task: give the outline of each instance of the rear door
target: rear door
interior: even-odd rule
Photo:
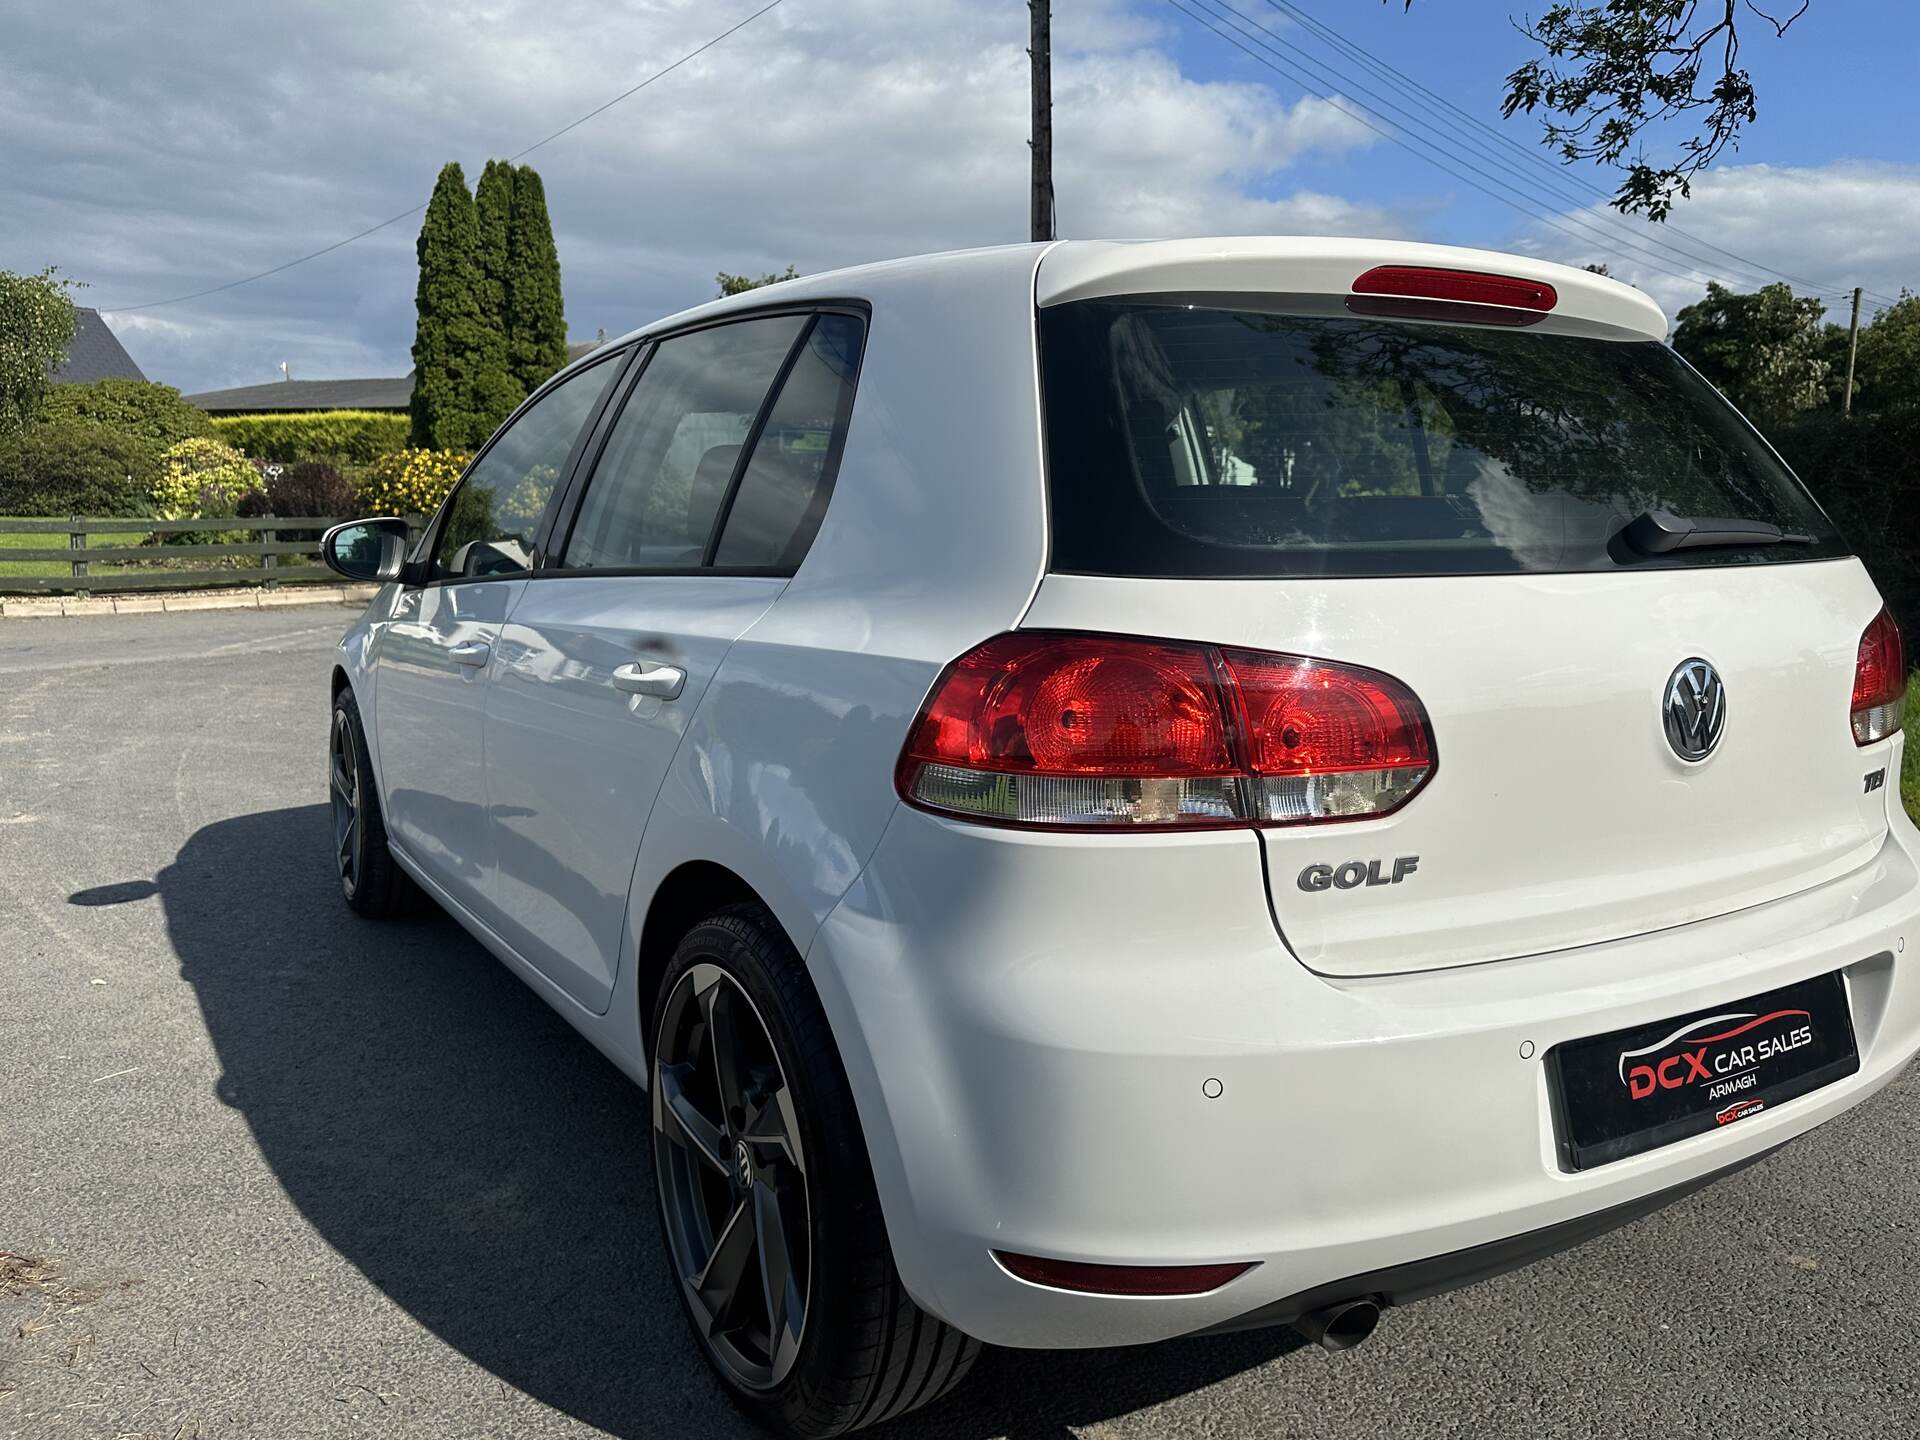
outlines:
[[[1300,777],[1326,804],[1301,822],[1262,828],[1272,905],[1287,944],[1311,968],[1338,975],[1382,974],[1513,957],[1641,933],[1757,904],[1844,875],[1872,856],[1886,832],[1885,793],[1873,785],[1890,746],[1857,746],[1848,721],[1857,650],[1881,603],[1863,570],[1763,441],[1659,341],[1576,323],[1478,324],[1352,311],[1327,297],[1212,297],[1074,302],[1042,311],[1053,532],[1052,568],[1024,625],[1160,635],[1327,659],[1387,672],[1412,688],[1431,720],[1433,767],[1412,799],[1379,818],[1346,818],[1337,775]],[[1630,543],[1623,530],[1647,511],[1746,523],[1732,543],[1666,550]],[[1307,752],[1342,718],[1306,699],[1285,715],[1249,717]],[[1704,755],[1688,754],[1687,725],[1715,742]],[[1715,686],[1703,727],[1693,707],[1707,679]]]
[[[573,373],[539,395],[494,437],[452,492],[437,519],[430,541],[423,584],[402,591],[380,636],[374,692],[386,822],[404,850],[438,883],[483,917],[493,868],[485,807],[482,737],[485,685],[503,624],[525,585],[540,526],[587,421],[620,364],[612,357]]]
[[[858,316],[788,311],[709,327],[662,339],[594,442],[599,452],[570,523],[556,535],[552,563],[531,580],[502,632],[484,724],[492,834],[499,862],[496,902],[501,932],[520,953],[588,1009],[604,1012],[619,968],[629,882],[648,814],[684,731],[729,647],[776,600],[819,525],[847,413],[863,329]]]

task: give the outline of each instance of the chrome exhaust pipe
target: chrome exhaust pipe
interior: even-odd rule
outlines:
[[[1330,1351],[1344,1351],[1358,1346],[1371,1336],[1377,1326],[1381,1312],[1380,1304],[1372,1297],[1360,1297],[1307,1312],[1292,1322],[1292,1328],[1308,1340]]]

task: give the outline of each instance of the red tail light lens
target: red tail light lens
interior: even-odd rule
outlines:
[[[1906,688],[1906,669],[1902,634],[1889,612],[1883,609],[1860,638],[1851,703],[1851,722],[1856,745],[1866,745],[1886,738],[1902,728]]]
[[[1000,823],[1060,828],[1161,828],[1300,823],[1381,815],[1405,803],[1433,769],[1433,746],[1425,712],[1405,685],[1379,672],[1299,657],[1125,637],[1022,632],[993,638],[951,664],[939,679],[911,732],[896,774],[901,795],[924,808]]]
[[[1429,726],[1423,707],[1406,685],[1380,672],[1300,658],[1230,650],[1224,654],[1245,712],[1249,767],[1255,782],[1256,818],[1269,823],[1377,815],[1396,809],[1423,783],[1434,762]]]

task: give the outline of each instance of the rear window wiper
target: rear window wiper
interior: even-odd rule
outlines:
[[[1787,531],[1766,522],[1724,517],[1682,517],[1663,509],[1648,509],[1637,516],[1619,532],[1624,542],[1643,555],[1662,555],[1676,550],[1699,548],[1739,548],[1780,544],[1814,544],[1812,535]]]

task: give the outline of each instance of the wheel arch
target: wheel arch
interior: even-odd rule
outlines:
[[[681,940],[701,920],[730,904],[751,903],[763,907],[776,925],[781,924],[770,905],[744,878],[725,865],[709,860],[692,860],[681,863],[663,877],[651,896],[640,931],[636,957],[635,988],[642,1056],[649,1056],[652,1012],[661,980]]]

